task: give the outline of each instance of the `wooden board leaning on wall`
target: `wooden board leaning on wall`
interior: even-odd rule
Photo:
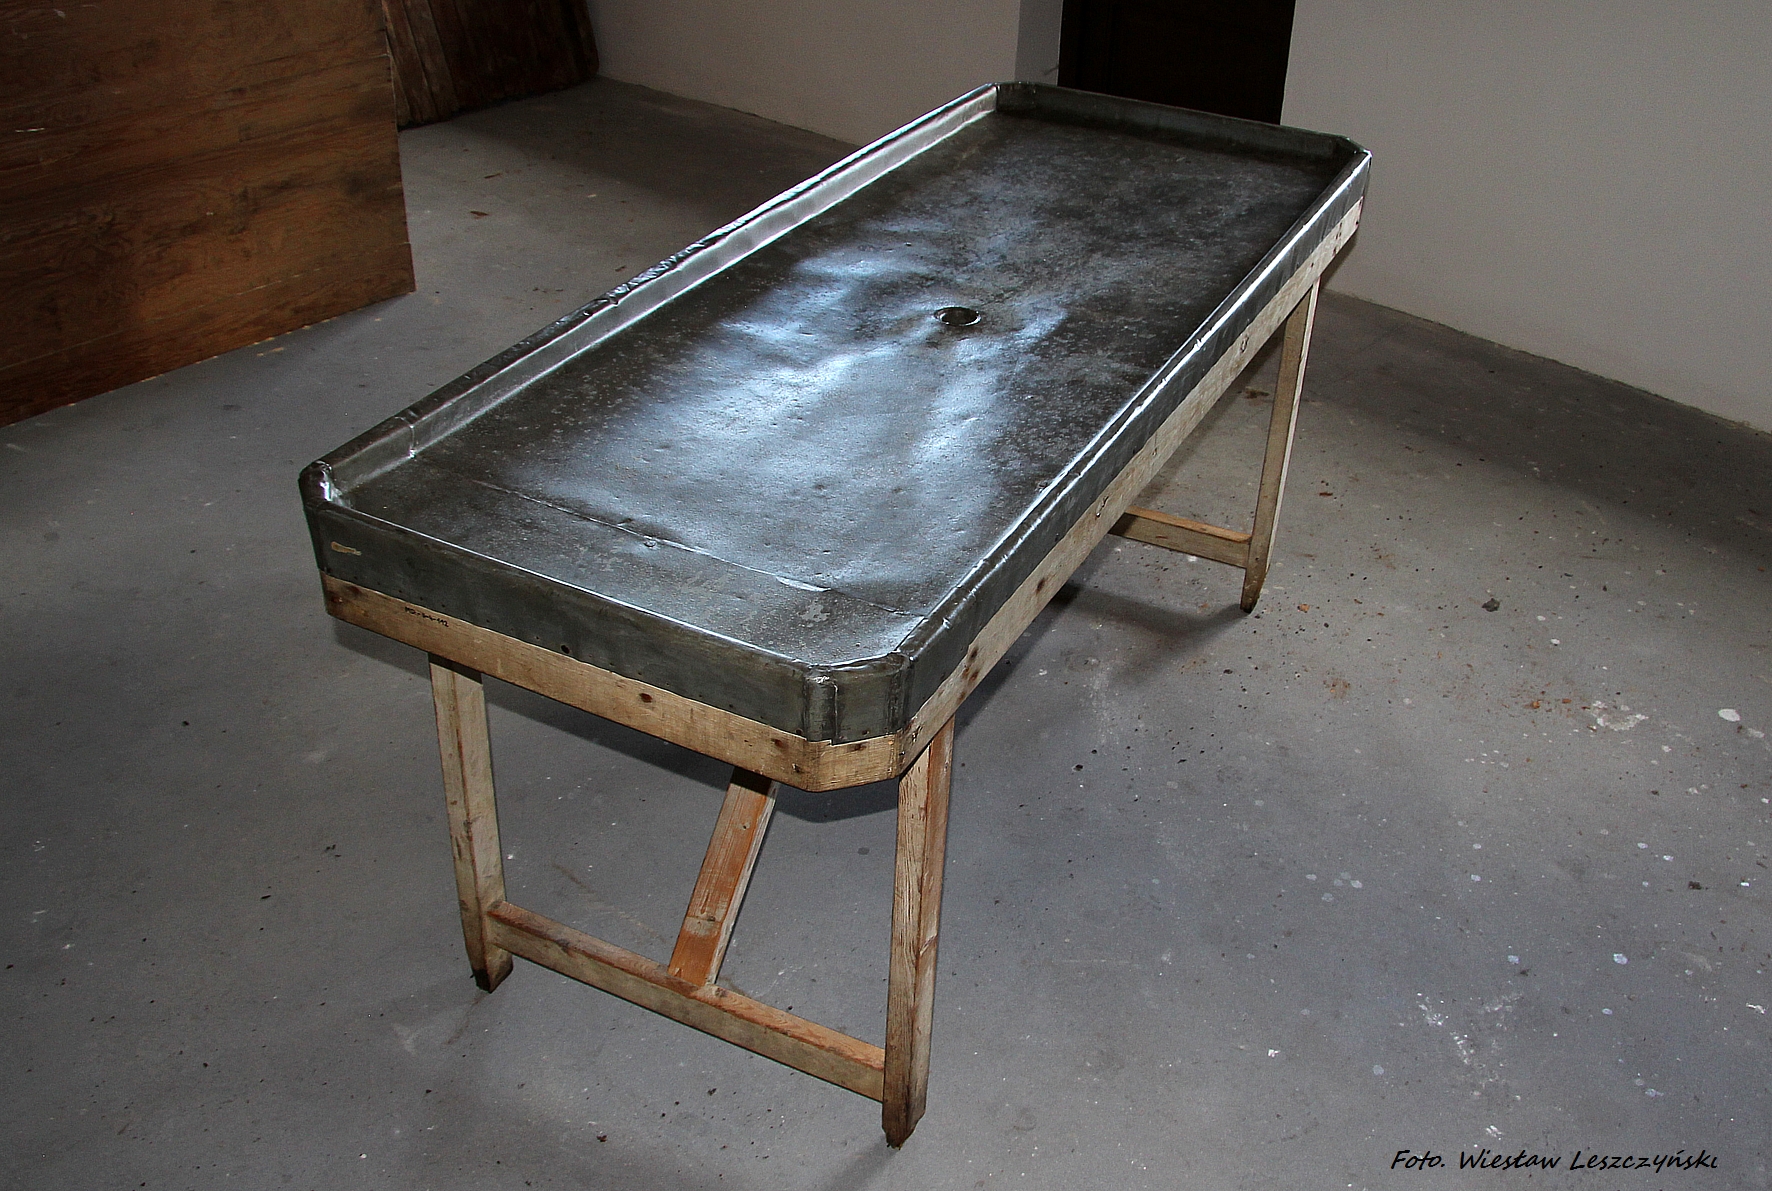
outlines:
[[[597,73],[598,57],[584,0],[381,0],[386,19],[389,50],[393,63],[398,121],[401,127],[429,123],[507,99],[556,90],[588,80]]]
[[[200,0],[100,0],[59,10],[0,0],[11,35],[0,48],[0,75],[17,81],[0,102],[0,272],[9,282],[0,292],[0,425],[413,290],[389,71],[377,0],[287,0],[277,5],[216,5]]]

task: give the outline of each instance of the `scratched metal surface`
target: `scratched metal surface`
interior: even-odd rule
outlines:
[[[498,362],[428,408],[476,400],[484,410],[408,455],[389,455],[404,429],[394,420],[318,464],[303,478],[317,555],[325,571],[813,739],[854,740],[896,731],[959,661],[977,631],[1364,189],[1365,154],[1345,141],[1043,88],[1017,87],[993,95],[996,104],[822,212],[537,378]],[[948,326],[933,315],[951,305],[978,311],[975,325]]]

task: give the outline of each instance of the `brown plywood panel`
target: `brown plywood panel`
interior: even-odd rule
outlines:
[[[219,354],[215,344],[248,345],[387,298],[389,279],[409,274],[410,258],[404,244],[382,249],[374,258],[351,257],[325,262],[312,272],[274,282],[249,295],[233,295],[153,321],[118,320],[109,334],[0,370],[0,425]]]
[[[14,35],[0,50],[0,75],[24,81],[0,107],[0,211],[0,317],[10,329],[0,348],[0,424],[100,392],[413,289],[388,62],[376,0],[293,0],[275,7],[202,0],[102,1],[57,12],[0,1]]]

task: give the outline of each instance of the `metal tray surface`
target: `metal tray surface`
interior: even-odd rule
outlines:
[[[1024,83],[982,88],[863,150],[464,377],[308,468],[302,482],[317,558],[325,572],[814,740],[852,741],[896,732],[962,659],[970,640],[1364,191],[1368,154],[1343,139]],[[979,312],[972,326],[949,326],[934,314],[954,305]]]

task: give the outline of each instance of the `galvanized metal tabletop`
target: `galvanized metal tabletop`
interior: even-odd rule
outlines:
[[[1022,83],[979,89],[864,150],[540,333],[306,469],[302,492],[323,572],[814,741],[850,742],[897,732],[963,659],[969,643],[1210,367],[1362,198],[1368,154],[1345,139]]]

